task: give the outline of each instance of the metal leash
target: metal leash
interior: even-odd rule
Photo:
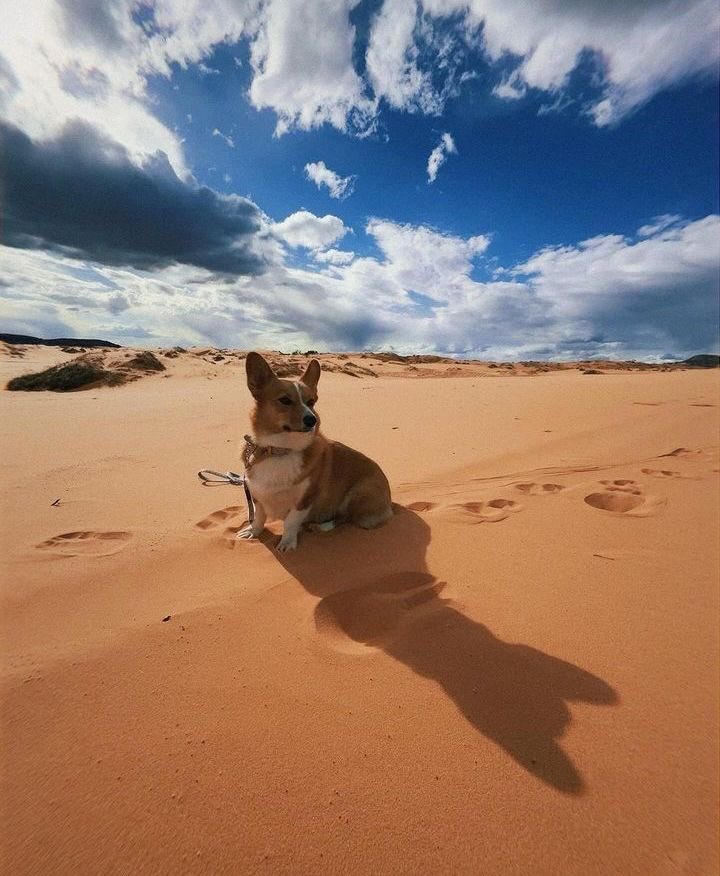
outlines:
[[[213,470],[206,469],[198,471],[198,475],[204,486],[233,485],[243,485],[245,496],[248,508],[248,519],[249,525],[253,523],[255,515],[254,503],[248,486],[246,476],[230,471],[224,473]]]

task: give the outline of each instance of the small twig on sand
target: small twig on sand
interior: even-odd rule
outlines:
[[[58,506],[60,503],[60,499],[58,496],[51,504],[51,506]]]
[[[616,558],[594,553],[593,556],[596,557],[605,559],[610,560],[615,560]]]

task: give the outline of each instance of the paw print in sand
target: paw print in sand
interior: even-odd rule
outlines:
[[[474,524],[487,522],[496,523],[504,520],[512,514],[521,510],[522,506],[513,500],[502,498],[498,498],[485,501],[473,501],[454,505],[451,509],[463,522]]]
[[[416,501],[405,506],[408,510],[413,511],[417,513],[422,513],[430,511],[436,507],[437,507],[436,503],[428,501]]]
[[[464,523],[475,524],[486,522],[499,522],[505,519],[513,513],[521,510],[522,506],[514,500],[503,498],[496,498],[483,501],[471,501],[446,505],[442,505],[429,501],[421,500],[410,503],[404,508],[417,514],[423,514],[433,511],[440,513],[444,516]]]
[[[566,488],[560,484],[552,483],[536,483],[531,482],[516,484],[515,489],[527,495],[552,495],[560,492]]]
[[[652,477],[664,479],[691,479],[692,475],[684,475],[677,471],[673,470],[646,468],[641,468],[642,473]]]
[[[646,495],[638,483],[630,479],[600,480],[601,490],[585,495],[584,501],[590,506],[598,510],[626,516],[643,517],[653,514],[664,501],[658,497]]]
[[[204,531],[212,531],[224,526],[235,517],[240,524],[242,522],[246,513],[246,508],[241,506],[230,506],[212,513],[195,524],[195,528]]]
[[[231,549],[235,547],[238,533],[242,528],[247,518],[247,509],[243,506],[229,506],[212,513],[195,524],[195,528],[200,531],[216,534],[220,534],[224,544]]]
[[[132,537],[132,533],[124,531],[101,532],[93,531],[77,531],[58,535],[48,539],[35,546],[37,549],[61,556],[93,556],[100,557],[113,555],[123,549]]]

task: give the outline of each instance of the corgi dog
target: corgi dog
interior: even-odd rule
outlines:
[[[256,352],[250,352],[246,359],[247,385],[256,403],[251,415],[252,437],[247,435],[243,456],[246,472],[246,481],[255,506],[255,517],[251,523],[237,534],[237,538],[254,539],[260,536],[268,519],[283,520],[283,533],[276,547],[281,553],[297,548],[298,533],[304,524],[315,524],[320,530],[330,530],[339,522],[349,522],[366,529],[378,526],[393,517],[389,482],[378,464],[361,453],[341,443],[327,439],[319,432],[320,420],[315,408],[321,365],[315,358],[310,362],[299,381],[279,378],[265,359]]]

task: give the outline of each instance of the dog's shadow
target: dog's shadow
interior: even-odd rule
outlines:
[[[321,598],[314,612],[317,631],[340,650],[379,648],[422,676],[438,682],[472,726],[500,746],[523,767],[545,783],[567,794],[581,794],[585,786],[580,773],[558,742],[571,720],[568,702],[579,701],[605,705],[617,702],[617,695],[607,683],[583,669],[531,647],[498,639],[487,627],[465,616],[441,595],[444,585],[428,573],[426,554],[431,529],[418,513],[395,505],[395,516],[388,524],[370,532],[347,526],[329,534],[304,533],[298,552],[275,554],[280,563],[312,594]],[[265,535],[262,542],[272,550],[276,539]]]

